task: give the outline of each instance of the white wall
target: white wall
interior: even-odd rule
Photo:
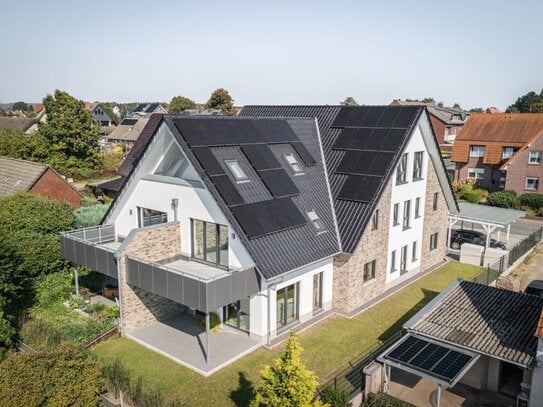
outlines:
[[[543,406],[543,367],[539,366],[535,366],[532,371],[532,376],[530,394],[530,406]],[[541,364],[543,361],[543,338],[538,338],[538,344],[536,354],[536,360],[537,364]]]
[[[422,244],[426,244],[427,239],[423,241],[423,226],[427,178],[427,171],[429,156],[419,126],[417,126],[413,133],[404,153],[408,153],[407,172],[407,183],[396,185],[396,173],[393,174],[392,183],[389,231],[387,273],[387,283],[399,278],[400,276],[400,270],[401,248],[406,245],[408,246],[406,268],[408,272],[420,268],[420,261]],[[417,151],[424,151],[421,180],[413,181],[414,153]],[[409,229],[403,230],[403,218],[404,202],[411,199],[411,220]],[[394,227],[393,220],[394,204],[399,203],[398,225]],[[396,271],[391,274],[391,252],[396,249]],[[415,202],[417,197],[420,197],[420,217],[415,219]],[[412,243],[417,240],[417,260],[412,262]],[[420,120],[426,120],[424,117]]]

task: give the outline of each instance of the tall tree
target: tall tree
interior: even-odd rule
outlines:
[[[341,105],[348,106],[359,106],[359,104],[354,97],[350,96],[348,96],[341,102],[340,103]]]
[[[48,163],[61,172],[76,175],[87,175],[99,168],[100,161],[97,144],[100,137],[99,125],[93,120],[91,112],[86,109],[83,101],[78,100],[65,92],[56,89],[55,94],[46,96],[43,101],[47,112],[47,122],[40,125],[39,132],[45,139],[48,145],[50,153]]]
[[[511,105],[507,108],[506,112],[511,113],[543,113],[543,88],[539,94],[535,93],[537,92],[532,91],[518,98],[515,103]]]
[[[19,110],[25,112],[31,110],[32,106],[33,105],[29,105],[22,101],[17,101],[19,102],[15,102],[12,107],[12,110]]]
[[[168,106],[168,113],[174,114],[178,114],[187,109],[193,109],[197,107],[196,103],[192,100],[186,97],[180,95],[178,96],[174,96],[171,100]]]
[[[296,335],[292,334],[288,340],[283,354],[275,361],[273,366],[268,366],[261,371],[261,383],[259,387],[256,391],[255,399],[251,402],[251,407],[305,407],[322,405],[318,402],[312,403],[318,383],[316,375],[305,367],[301,360],[300,356],[303,350]]]
[[[223,88],[219,88],[214,91],[211,95],[209,100],[207,101],[206,106],[208,108],[220,109],[226,115],[235,115],[236,111],[233,103],[234,101],[227,90]]]

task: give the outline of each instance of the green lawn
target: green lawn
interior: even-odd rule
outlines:
[[[303,355],[308,367],[315,371],[320,378],[325,378],[349,361],[367,351],[396,332],[406,320],[419,310],[456,278],[470,279],[481,271],[480,267],[471,266],[454,262],[449,263],[385,300],[355,318],[349,319],[337,316],[331,317],[299,335],[304,349]],[[237,361],[207,378],[199,375],[154,352],[147,349],[128,339],[118,338],[104,343],[96,347],[95,352],[102,360],[112,360],[118,355],[135,376],[142,376],[145,386],[162,390],[167,397],[177,396],[186,401],[192,406],[246,406],[252,395],[253,388],[258,382],[258,372],[281,352],[282,348],[271,350],[262,348]]]

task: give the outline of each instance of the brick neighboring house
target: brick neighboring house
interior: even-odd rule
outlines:
[[[527,192],[543,192],[538,180],[543,177],[541,162],[543,151],[543,114],[506,114],[473,114],[457,138],[453,147],[452,160],[455,164],[455,180],[476,179],[479,186],[495,191],[503,189],[513,190],[520,194]]]
[[[78,191],[65,180],[55,171],[47,165],[28,161],[15,159],[7,157],[0,157],[0,198],[10,196],[22,191],[32,193],[68,203],[73,208],[79,208],[80,204],[81,196]]]

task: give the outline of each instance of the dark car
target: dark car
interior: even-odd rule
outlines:
[[[461,229],[457,230],[452,230],[451,233],[450,247],[454,249],[459,249],[465,243],[467,243],[484,246],[486,245],[486,235],[482,232],[470,230],[464,230]],[[490,239],[489,246],[492,248],[496,248],[506,250],[506,245],[503,243],[494,239]]]
[[[534,295],[539,297],[543,297],[543,280],[532,280],[534,281],[530,282],[524,291],[527,294]]]

